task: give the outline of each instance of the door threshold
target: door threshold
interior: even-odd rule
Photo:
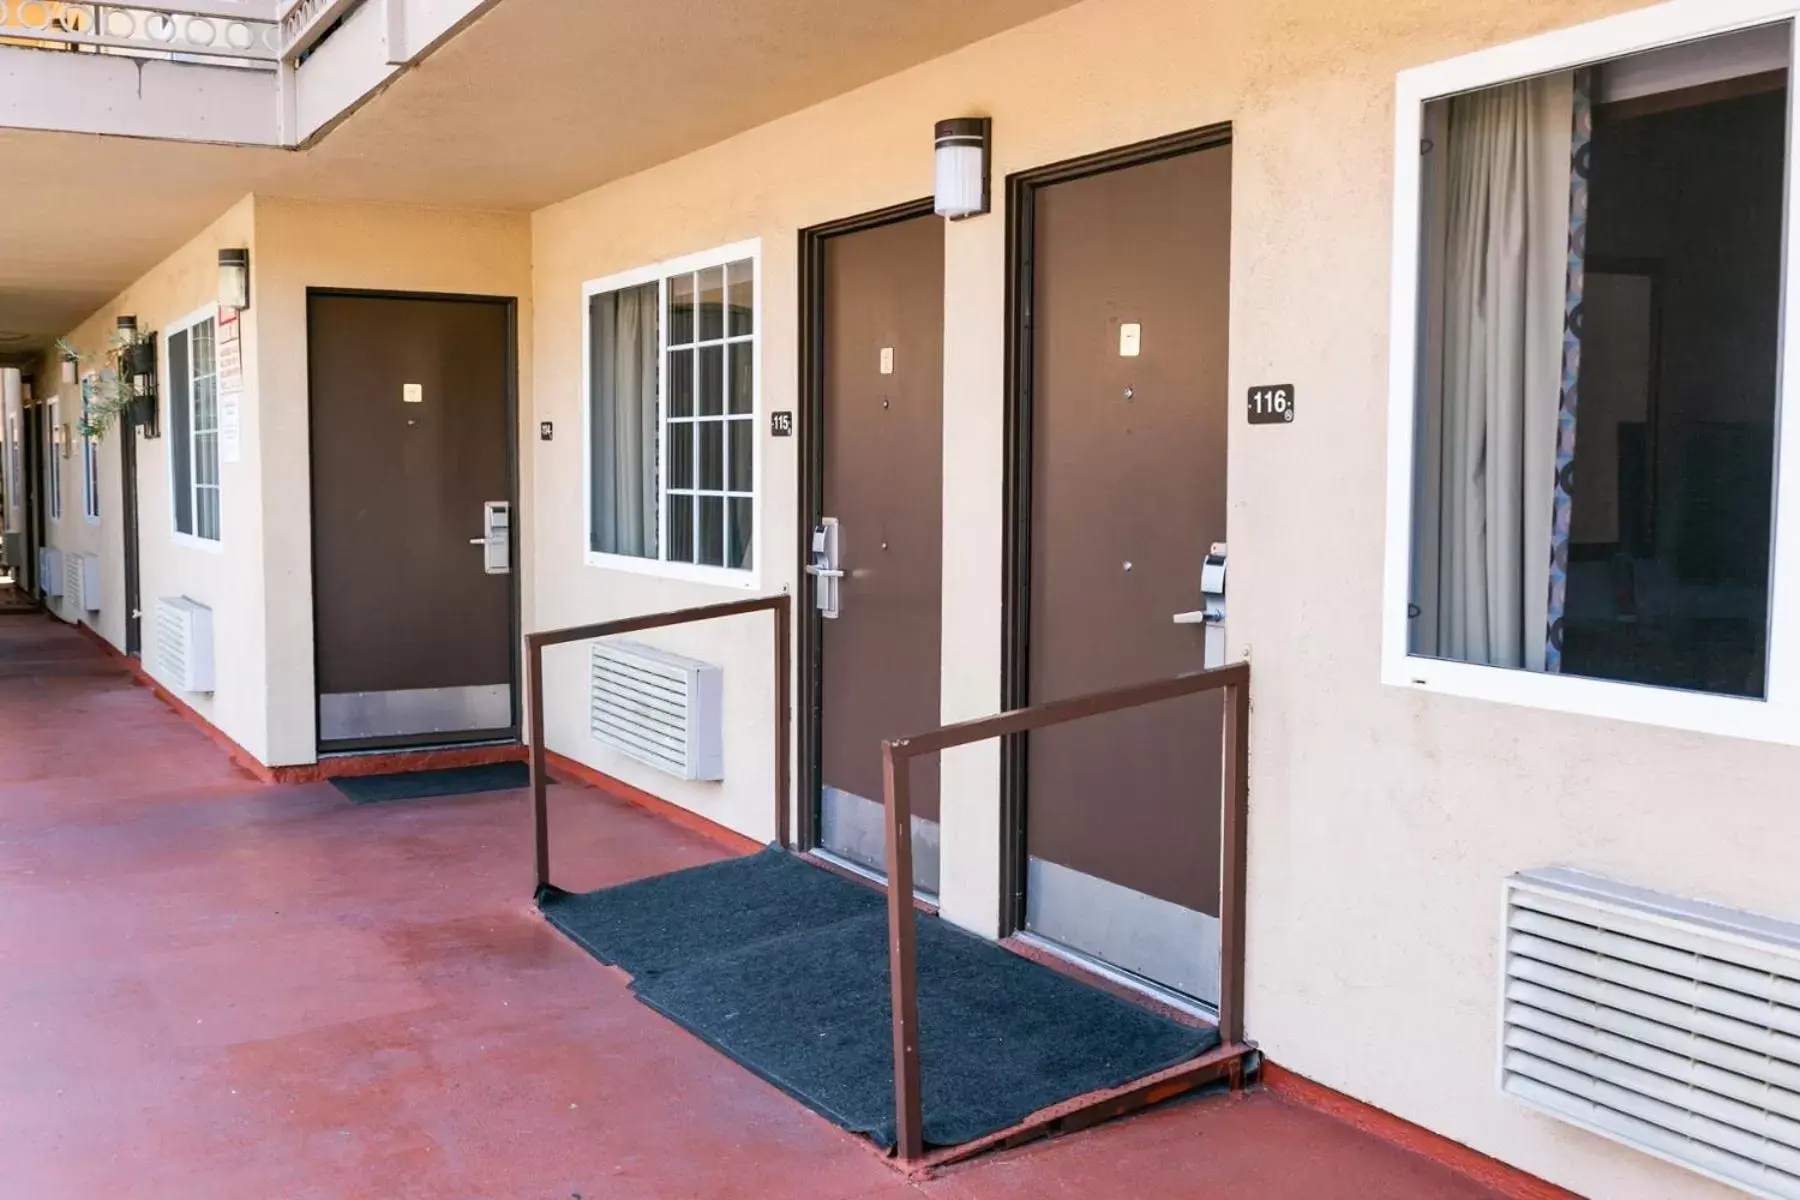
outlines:
[[[805,852],[807,856],[816,858],[829,867],[851,874],[885,891],[887,886],[887,877],[885,873],[819,846]],[[927,905],[934,910],[938,908],[938,895],[915,886],[914,893],[915,903]]]
[[[1119,986],[1143,995],[1159,1004],[1213,1024],[1218,1022],[1217,1008],[1197,998],[1160,984],[1060,942],[1021,928],[1011,935],[1012,939],[1032,948],[1064,960]]]
[[[504,746],[523,746],[518,737],[497,737],[484,739],[395,745],[391,743],[319,751],[317,756],[320,760],[402,755],[420,753],[438,753],[461,750],[476,750]]]

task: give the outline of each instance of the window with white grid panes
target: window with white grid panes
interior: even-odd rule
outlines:
[[[84,516],[90,521],[98,521],[100,513],[98,465],[98,442],[94,437],[83,435],[82,440]],[[84,428],[91,417],[91,397],[92,381],[91,377],[82,382],[82,411]]]
[[[755,586],[758,463],[759,243],[753,240],[627,271],[584,285],[584,456],[587,490],[587,561],[595,566],[740,586]]]
[[[664,282],[662,446],[663,504],[661,516],[665,560],[742,570],[751,567],[754,488],[754,263],[746,258],[669,276]]]
[[[216,324],[210,312],[169,332],[167,338],[173,513],[176,533],[208,544],[220,541],[221,501],[217,417]]]

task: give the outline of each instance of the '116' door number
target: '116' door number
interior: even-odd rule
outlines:
[[[1291,423],[1295,416],[1295,388],[1291,385],[1265,385],[1248,389],[1248,419],[1250,424],[1278,424]]]

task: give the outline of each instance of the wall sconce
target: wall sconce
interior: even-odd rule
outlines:
[[[966,117],[938,121],[935,128],[935,213],[952,221],[986,213],[990,210],[989,164],[992,119],[984,117]]]
[[[221,308],[240,312],[250,307],[249,251],[245,248],[230,248],[218,250],[218,303]]]
[[[77,382],[77,373],[78,367],[77,360],[72,356],[66,354],[61,357],[60,364],[60,379],[63,384],[72,384]]]
[[[117,368],[121,377],[129,382],[133,399],[132,423],[139,428],[146,439],[160,438],[159,412],[157,392],[157,364],[156,337],[154,333],[139,335],[135,316],[125,315],[117,318],[117,328],[121,345],[117,359]]]

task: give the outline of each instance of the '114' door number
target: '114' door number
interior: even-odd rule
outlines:
[[[1295,416],[1295,388],[1291,385],[1265,385],[1248,389],[1248,419],[1250,424],[1278,424],[1291,423]]]

